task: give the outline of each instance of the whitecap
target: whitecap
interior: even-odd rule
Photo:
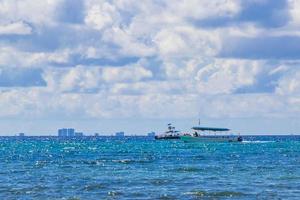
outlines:
[[[274,141],[242,141],[242,143],[272,143],[276,141]]]

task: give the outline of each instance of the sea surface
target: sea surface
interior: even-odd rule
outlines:
[[[128,137],[121,139],[110,137],[89,137],[78,139],[60,139],[56,137],[0,137],[0,199],[6,200],[15,199],[74,199],[176,199],[300,199],[300,136],[249,136],[243,138],[247,141],[240,143],[184,143],[180,141],[156,141],[151,138],[141,137]]]

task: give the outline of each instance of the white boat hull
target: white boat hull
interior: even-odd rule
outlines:
[[[239,136],[197,136],[199,137],[191,136],[181,136],[180,139],[185,142],[241,142],[242,140],[243,139]]]

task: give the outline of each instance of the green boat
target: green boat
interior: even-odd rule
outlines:
[[[242,140],[243,140],[241,136],[224,134],[225,133],[226,133],[231,130],[230,129],[224,128],[220,128],[202,127],[193,127],[192,130],[193,130],[193,134],[180,136],[180,139],[185,142],[242,142]]]

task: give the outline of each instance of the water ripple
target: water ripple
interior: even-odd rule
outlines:
[[[300,199],[300,137],[253,137],[246,138],[246,142],[239,144],[217,143],[202,143],[190,144],[179,141],[155,141],[144,138],[119,140],[111,138],[91,138],[81,139],[35,138],[18,139],[12,138],[0,138],[0,199],[89,199],[93,200],[100,199],[232,199]]]

